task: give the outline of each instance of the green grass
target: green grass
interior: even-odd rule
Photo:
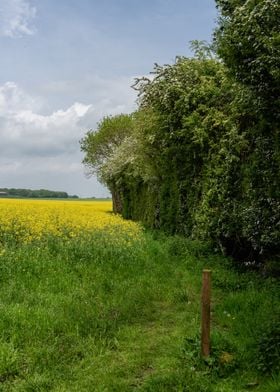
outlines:
[[[45,243],[6,249],[0,260],[0,391],[122,391],[156,392],[161,391],[222,392],[251,391],[274,392],[279,391],[279,287],[276,280],[262,278],[252,273],[239,273],[233,270],[229,260],[211,253],[207,246],[178,237],[168,237],[146,233],[144,244],[130,248],[106,246],[106,238],[93,235],[90,240],[76,239],[70,242],[52,239]],[[205,266],[213,270],[212,355],[207,361],[201,360],[199,355],[200,303],[201,272]]]

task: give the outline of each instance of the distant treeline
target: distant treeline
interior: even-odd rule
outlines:
[[[43,189],[35,190],[27,189],[5,188],[1,188],[0,191],[0,197],[12,197],[33,198],[78,198],[78,196],[76,195],[70,195],[69,196],[67,192],[59,191],[55,191]]]
[[[138,108],[133,114],[104,117],[95,130],[90,130],[80,143],[85,156],[84,161],[90,173],[95,174],[112,191],[114,210],[125,217],[142,221],[146,226],[162,229],[170,233],[179,233],[199,240],[212,242],[218,248],[242,262],[258,262],[272,258],[280,259],[280,40],[280,0],[216,0],[220,13],[219,24],[214,34],[214,41],[209,45],[203,42],[193,42],[194,58],[178,56],[174,64],[161,66],[156,64],[151,76],[137,79],[134,87],[138,92]]]

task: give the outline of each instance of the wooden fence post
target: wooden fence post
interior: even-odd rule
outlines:
[[[211,292],[211,270],[207,270],[203,270],[202,283],[202,296],[201,300],[202,304],[201,309],[201,356],[205,358],[210,355],[210,314]]]

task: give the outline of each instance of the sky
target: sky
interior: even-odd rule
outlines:
[[[87,178],[82,162],[83,156],[80,150],[79,140],[105,116],[132,112],[136,107],[136,93],[131,87],[135,77],[147,75],[152,71],[154,63],[171,64],[177,55],[191,56],[189,42],[194,39],[210,41],[217,16],[214,0],[29,0],[0,0],[0,188],[22,188],[59,190],[85,197],[107,197],[110,193],[93,177]]]

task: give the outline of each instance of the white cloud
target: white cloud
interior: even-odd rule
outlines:
[[[86,180],[83,173],[82,156],[79,147],[79,141],[84,134],[85,130],[80,121],[87,116],[91,116],[92,106],[77,102],[65,109],[60,109],[48,114],[40,114],[43,105],[42,100],[29,96],[13,82],[6,82],[0,89],[0,187],[14,187],[37,188],[60,189],[72,193],[77,193],[85,196],[94,194],[102,196],[108,193],[94,180],[90,182]],[[88,191],[94,185],[95,191]]]
[[[134,82],[134,77],[123,76],[116,78],[103,78],[98,75],[92,74],[86,74],[82,78],[71,80],[50,81],[37,87],[37,94],[52,97],[47,100],[49,104],[54,102],[54,100],[61,100],[61,98],[64,102],[66,97],[76,97],[75,100],[80,101],[88,101],[93,104],[96,114],[99,117],[95,120],[100,120],[104,115],[130,112],[135,109],[136,92],[130,87]]]
[[[94,128],[96,124],[104,115],[130,111],[133,107],[133,98],[129,99],[124,92],[123,83],[115,83],[110,91],[108,83],[107,95],[111,98],[107,98],[96,88],[96,95],[101,99],[96,99],[94,103],[87,104],[79,102],[71,103],[68,107],[53,110],[49,113],[44,112],[47,106],[43,99],[28,94],[13,82],[8,82],[0,87],[0,187],[19,187],[59,189],[72,193],[77,193],[84,196],[89,195],[103,196],[109,194],[97,182],[94,178],[90,181],[84,177],[84,169],[82,163],[83,156],[80,150],[79,141],[88,129]]]
[[[36,8],[32,6],[28,0],[0,0],[0,36],[4,36],[13,38],[16,37],[20,37],[24,35],[31,35],[35,32],[31,24],[32,19],[36,16]]]
[[[74,149],[79,150],[79,141],[86,131],[95,127],[97,122],[105,115],[113,115],[132,111],[134,106],[133,99],[135,97],[126,91],[129,90],[129,79],[126,79],[122,82],[113,81],[109,87],[110,81],[105,81],[99,85],[93,85],[94,97],[91,97],[92,104],[86,104],[78,102],[72,103],[65,109],[53,109],[49,114],[43,114],[51,98],[50,96],[46,103],[41,97],[29,95],[14,82],[7,82],[0,87],[0,135],[1,139],[0,152],[1,156],[45,155],[53,156],[63,152],[71,154]],[[74,91],[70,91],[67,95],[74,95]]]
[[[84,133],[80,121],[87,113],[91,109],[91,105],[86,105],[78,102],[73,104],[65,110],[60,109],[48,115],[38,114],[36,111],[40,105],[37,104],[37,100],[27,95],[14,83],[9,82],[0,87],[0,137],[1,141],[0,150],[1,156],[40,156],[54,156],[66,153],[71,153],[79,148],[78,142]]]
[[[39,111],[42,105],[42,101],[40,99],[32,97],[26,93],[21,89],[13,82],[6,82],[4,85],[0,86],[0,116],[12,116],[16,113],[21,110],[34,110]]]

